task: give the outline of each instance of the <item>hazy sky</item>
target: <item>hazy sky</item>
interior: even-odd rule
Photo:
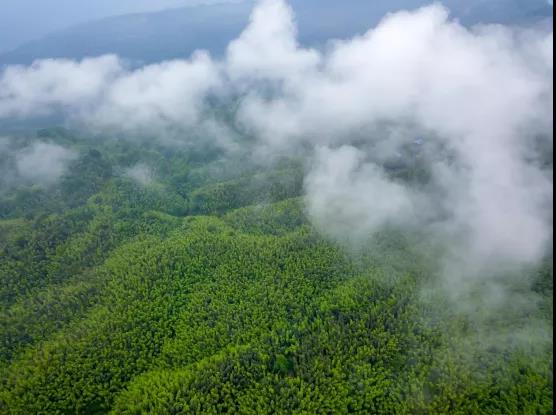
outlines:
[[[221,3],[229,0],[97,0],[0,0],[0,52],[9,50],[18,46],[23,43],[40,37],[57,30],[86,21],[121,14],[162,10],[169,8],[205,3]]]

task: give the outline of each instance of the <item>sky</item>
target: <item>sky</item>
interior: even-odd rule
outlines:
[[[49,33],[91,20],[112,16],[131,13],[149,12],[191,5],[228,2],[233,0],[102,0],[0,0],[0,52],[8,51],[24,43],[41,37]]]

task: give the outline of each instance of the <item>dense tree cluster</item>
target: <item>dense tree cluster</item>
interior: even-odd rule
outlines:
[[[303,214],[301,169],[294,160],[276,165],[272,170],[231,168],[214,149],[165,148],[149,142],[137,144],[123,140],[77,140],[65,129],[42,130],[36,138],[72,147],[79,154],[59,181],[49,186],[16,185],[0,190],[0,376],[0,413],[13,414],[439,414],[550,414],[553,407],[552,351],[548,347],[534,353],[500,339],[498,345],[482,347],[478,329],[468,317],[445,311],[442,302],[424,301],[420,284],[431,278],[423,248],[417,249],[418,241],[398,229],[385,229],[354,255],[319,235]],[[535,317],[552,326],[552,267],[549,260],[533,272],[541,305]],[[140,182],[126,172],[136,165],[149,166],[153,180]],[[394,174],[411,180],[424,176],[398,166]],[[492,322],[490,330],[504,332],[503,322]]]

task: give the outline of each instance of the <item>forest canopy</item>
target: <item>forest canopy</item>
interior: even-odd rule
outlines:
[[[440,4],[388,15],[365,35],[332,43],[323,50],[298,45],[294,13],[283,0],[263,0],[255,7],[248,25],[219,61],[201,50],[189,58],[132,68],[115,55],[75,60],[54,59],[0,69],[0,414],[549,414],[553,412],[552,101],[552,30],[500,26],[464,27]]]

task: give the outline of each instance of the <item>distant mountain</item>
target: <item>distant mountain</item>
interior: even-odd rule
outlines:
[[[80,58],[111,53],[115,53],[137,64],[154,62],[162,60],[189,56],[195,49],[205,49],[218,56],[224,52],[229,41],[239,35],[247,23],[254,1],[237,3],[190,7],[145,14],[126,15],[94,21],[52,34],[0,55],[0,65],[19,63],[26,64],[41,58]],[[386,13],[402,9],[413,9],[431,2],[426,0],[294,0],[290,2],[295,9],[298,22],[301,43],[311,45],[318,45],[331,38],[345,38],[365,31],[376,24]],[[544,0],[443,0],[452,11],[453,15],[468,25],[480,22],[489,23],[514,23],[521,24],[552,17],[552,7]]]
[[[76,26],[47,36],[43,38],[26,44],[10,52],[0,55],[0,64],[17,63],[28,63],[37,58],[79,58],[114,53],[138,62],[150,62],[190,55],[197,48],[207,49],[219,53],[223,51],[228,41],[239,34],[246,23],[252,7],[251,3],[211,6],[189,7],[152,13],[126,15],[98,20]]]

